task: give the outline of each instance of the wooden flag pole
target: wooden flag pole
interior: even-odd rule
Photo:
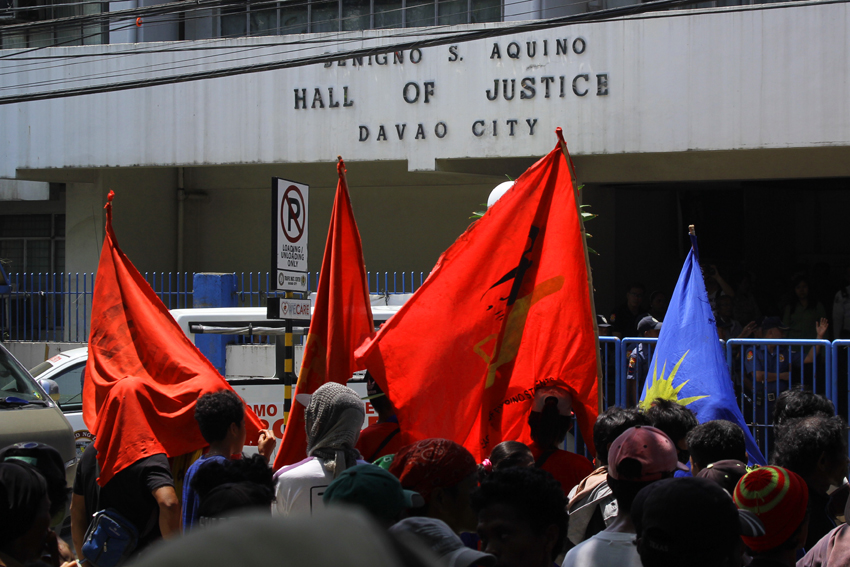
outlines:
[[[597,369],[597,400],[599,413],[603,412],[603,382],[604,378],[601,365],[599,335],[596,312],[593,286],[585,228],[581,212],[580,196],[573,163],[567,148],[562,129],[558,127],[556,131],[560,146],[569,167],[572,183],[576,210],[580,224],[583,249],[586,266],[587,280],[594,336],[596,365]]]

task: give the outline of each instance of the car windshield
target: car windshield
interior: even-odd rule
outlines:
[[[44,400],[44,395],[40,390],[34,381],[26,372],[11,356],[5,349],[0,348],[0,397],[4,398],[9,397],[15,397],[27,400]]]

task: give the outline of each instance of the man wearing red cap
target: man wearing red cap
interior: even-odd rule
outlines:
[[[601,565],[615,565],[619,567],[643,567],[634,542],[636,533],[631,514],[632,503],[640,490],[652,483],[667,478],[672,478],[675,471],[685,469],[678,459],[676,447],[671,439],[660,430],[650,426],[637,426],[623,432],[612,444],[608,454],[608,484],[617,500],[619,513],[613,523],[604,530],[578,545],[567,553],[562,567],[591,567]]]
[[[753,557],[750,567],[794,567],[796,563],[796,554],[805,544],[808,527],[807,505],[808,499],[808,489],[805,481],[794,472],[777,466],[766,466],[755,469],[741,478],[735,489],[734,500],[739,509],[747,510],[758,516],[764,526],[765,532],[763,536],[742,538],[746,546],[751,550]]]

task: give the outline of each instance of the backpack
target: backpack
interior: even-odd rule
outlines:
[[[122,564],[133,551],[138,543],[138,532],[134,525],[115,510],[111,509],[98,511],[94,516],[87,530],[82,549],[82,553],[86,560],[96,567],[117,567]]]

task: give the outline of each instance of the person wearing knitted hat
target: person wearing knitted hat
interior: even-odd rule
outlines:
[[[796,554],[805,544],[808,526],[807,502],[808,498],[808,488],[804,480],[794,472],[777,466],[767,466],[757,468],[742,477],[735,488],[734,501],[739,509],[747,510],[758,516],[765,528],[764,535],[756,537],[742,537],[745,544],[751,551],[754,558],[749,567],[794,567],[796,563]]]
[[[404,447],[396,454],[388,471],[399,479],[404,489],[416,491],[424,498],[425,505],[414,514],[443,520],[455,533],[468,532],[475,533],[477,526],[477,518],[471,507],[470,494],[478,486],[478,466],[473,457],[464,447],[452,441],[444,439],[427,439]]]
[[[319,514],[325,509],[322,497],[325,489],[345,470],[357,464],[365,464],[355,447],[365,416],[365,407],[357,393],[348,387],[332,382],[320,386],[313,395],[297,395],[297,402],[306,406],[305,419],[307,442],[307,458],[295,464],[282,468],[275,473],[276,487],[276,512],[283,515],[297,514]]]

